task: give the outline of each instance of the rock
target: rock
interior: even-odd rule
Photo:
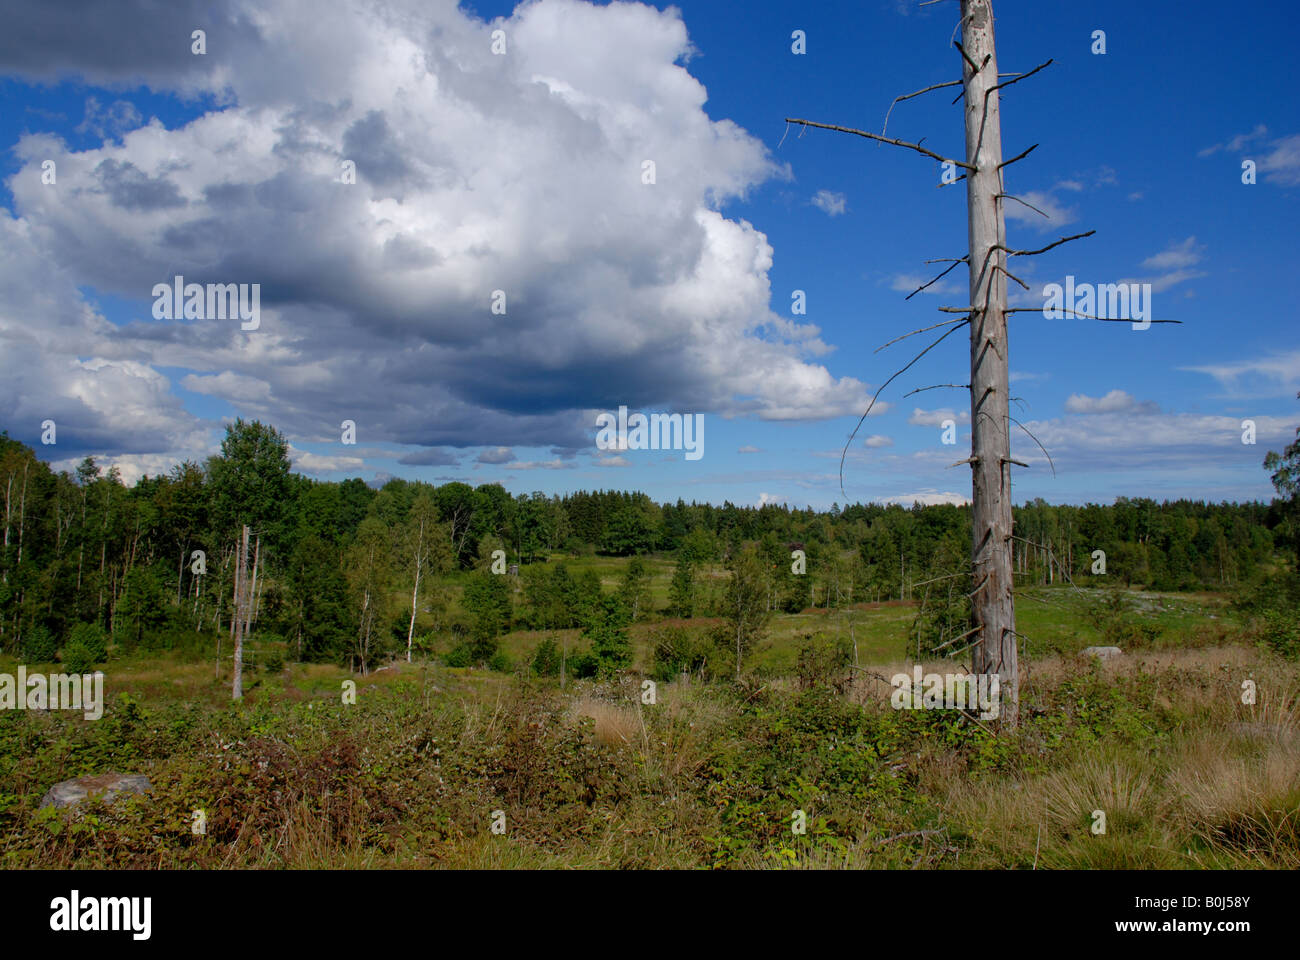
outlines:
[[[66,808],[74,805],[88,797],[102,795],[105,800],[111,801],[120,794],[133,793],[146,793],[152,788],[147,776],[136,774],[124,774],[109,772],[104,774],[86,775],[57,783],[49,789],[42,799],[40,807]]]
[[[1106,660],[1122,656],[1122,651],[1119,647],[1113,646],[1091,646],[1081,650],[1081,655],[1086,656],[1094,657],[1101,660]]]

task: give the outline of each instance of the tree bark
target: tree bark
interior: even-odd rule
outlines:
[[[249,530],[248,525],[243,525],[242,532],[239,559],[236,577],[234,623],[235,627],[234,642],[232,696],[232,700],[242,700],[242,692],[243,616],[244,612],[247,574],[246,568],[248,548]]]
[[[1001,722],[1014,728],[1018,721],[1018,670],[1010,547],[1012,535],[1006,306],[1004,218],[998,195],[1003,193],[999,95],[996,90],[998,71],[994,42],[993,14],[990,0],[962,0],[963,70],[967,163],[974,169],[967,174],[971,322],[970,327],[971,382],[973,573],[977,586],[972,603],[975,625],[980,628],[980,642],[974,649],[974,672],[1000,674]]]
[[[248,592],[248,598],[246,602],[244,632],[246,637],[251,635],[251,625],[253,621],[257,602],[258,578],[258,572],[260,561],[260,534],[257,534],[251,585]]]
[[[410,622],[408,628],[408,638],[406,659],[408,663],[412,662],[413,633],[418,603],[418,593],[423,562],[423,550],[424,520],[421,516],[414,560],[415,571]]]

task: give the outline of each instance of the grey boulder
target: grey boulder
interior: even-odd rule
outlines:
[[[1081,655],[1086,656],[1094,657],[1101,660],[1106,660],[1122,656],[1122,651],[1119,647],[1113,646],[1091,646],[1081,650]]]
[[[147,777],[140,774],[123,774],[110,772],[105,774],[85,775],[57,783],[48,790],[41,801],[40,807],[64,808],[73,806],[89,797],[100,796],[110,802],[121,794],[150,792],[151,785]]]

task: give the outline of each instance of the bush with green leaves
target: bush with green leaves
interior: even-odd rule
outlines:
[[[509,673],[513,671],[514,667],[512,660],[503,650],[496,650],[488,660],[487,665],[490,670],[503,673]]]
[[[94,662],[99,663],[106,661],[108,640],[107,633],[99,623],[93,623],[82,622],[74,625],[69,632],[68,646],[78,643],[84,646]]]
[[[452,650],[443,657],[444,664],[449,667],[463,668],[472,666],[474,662],[473,651],[468,643],[459,643]]]
[[[799,688],[805,690],[826,686],[844,686],[848,676],[848,668],[853,662],[853,650],[851,638],[845,636],[831,637],[822,633],[804,635],[799,645],[796,671]]]
[[[532,671],[539,676],[553,677],[559,674],[561,667],[561,654],[558,646],[553,638],[547,637],[540,642],[534,654],[531,664]]]
[[[1162,628],[1157,624],[1143,621],[1135,603],[1120,588],[1110,588],[1099,591],[1100,599],[1089,608],[1088,619],[1099,632],[1103,645],[1120,647],[1124,649],[1138,649],[1151,646],[1159,637]]]
[[[57,647],[55,639],[49,630],[42,624],[37,624],[25,631],[22,640],[22,656],[28,663],[48,663],[55,661]]]
[[[1292,659],[1300,657],[1300,574],[1286,574],[1268,578],[1244,591],[1234,603],[1235,608],[1249,618],[1252,633],[1262,644],[1282,656]]]
[[[606,677],[614,675],[628,668],[632,661],[632,650],[627,628],[630,618],[630,613],[620,598],[616,596],[602,598],[600,607],[582,636],[591,641],[591,652],[597,662],[597,673]]]
[[[652,648],[652,675],[658,682],[670,682],[683,673],[706,673],[714,655],[714,643],[707,637],[698,636],[693,632],[681,627],[665,626],[654,633],[651,638]]]
[[[695,610],[695,585],[694,572],[689,559],[681,558],[677,564],[669,588],[669,609],[673,616],[684,618],[693,617]]]
[[[285,664],[283,648],[278,644],[269,647],[263,654],[262,659],[262,666],[265,672],[269,674],[280,674],[284,669]]]
[[[588,650],[568,658],[566,669],[567,674],[571,677],[579,679],[595,678],[598,674],[600,666],[600,659]]]
[[[72,640],[65,646],[61,656],[62,664],[65,672],[75,674],[83,674],[91,672],[96,662],[90,650],[85,643],[79,640]]]

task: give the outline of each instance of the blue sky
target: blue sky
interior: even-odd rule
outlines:
[[[62,468],[89,452],[119,464],[128,478],[214,452],[228,418],[255,415],[287,432],[298,469],[316,476],[503,482],[512,492],[641,488],[655,498],[826,506],[840,501],[839,454],[873,392],[935,335],[914,337],[875,353],[890,338],[944,319],[935,308],[965,304],[965,268],[908,301],[904,296],[939,270],[922,261],[966,253],[964,185],[939,189],[940,166],[918,154],[831,131],[786,129],[786,115],[880,131],[893,97],[957,77],[956,3],[683,3],[638,8],[545,1],[533,5],[401,3],[387,19],[359,4],[325,18],[285,3],[179,4],[169,20],[128,3],[112,17],[25,12],[0,46],[0,227],[0,336],[6,340],[0,426],[38,447],[43,419],[57,421],[58,443],[40,452]],[[1295,225],[1300,219],[1300,119],[1280,3],[1234,17],[1199,3],[1036,3],[996,2],[1000,70],[1048,69],[1005,91],[1002,113],[1005,155],[1041,145],[1006,171],[1006,187],[1052,217],[1008,206],[1009,243],[1027,249],[1094,228],[1097,234],[1012,267],[1032,287],[1012,302],[1041,307],[1044,283],[1151,283],[1152,318],[1182,320],[1145,329],[1023,312],[1009,321],[1014,414],[1051,452],[1056,474],[1027,435],[1014,436],[1016,501],[1108,502],[1117,496],[1269,499],[1263,455],[1294,437],[1300,382]],[[848,500],[963,501],[970,489],[966,467],[968,391],[914,388],[967,381],[968,341],[958,333],[888,387],[849,450],[843,480]],[[246,334],[235,320],[155,320],[151,288],[179,271],[193,281],[261,283],[264,325]],[[704,415],[704,452],[596,449],[594,414],[619,408]],[[948,88],[896,105],[887,133],[963,159],[962,114]],[[329,171],[356,156],[357,185],[345,186]],[[206,54],[191,53],[189,29],[207,24]],[[496,288],[510,305],[501,317],[486,308]],[[805,291],[807,315],[791,315],[792,291]],[[340,443],[342,420],[356,422],[356,445]],[[56,161],[57,184],[40,183],[45,159]],[[1257,443],[1242,444],[1241,420],[1254,420]],[[940,442],[947,418],[958,422],[955,445]],[[505,53],[491,54],[492,30],[504,29]],[[1256,163],[1256,183],[1242,183],[1242,161]],[[791,52],[794,30],[805,32],[806,54]],[[1105,55],[1092,53],[1095,30],[1105,31]],[[644,160],[656,162],[655,184],[643,183]]]

